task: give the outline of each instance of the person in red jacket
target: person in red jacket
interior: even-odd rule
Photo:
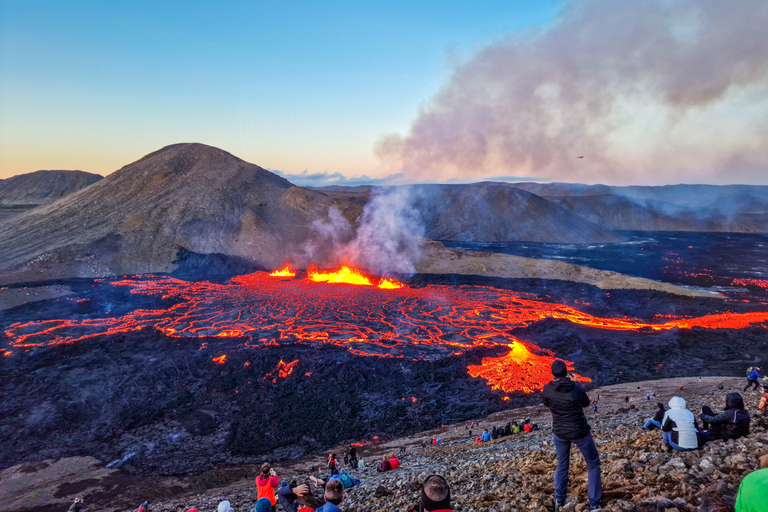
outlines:
[[[390,465],[390,469],[395,470],[393,469],[397,469],[400,465],[400,461],[393,452],[390,456],[390,460],[389,461]]]
[[[421,490],[420,503],[412,508],[412,512],[454,512],[450,508],[450,488],[445,478],[439,475],[431,475],[425,480]]]
[[[271,467],[269,463],[266,462],[262,464],[260,475],[257,477],[255,482],[257,486],[257,501],[262,498],[268,498],[272,505],[272,512],[275,512],[277,501],[275,494],[275,490],[279,485],[279,479],[275,472]]]

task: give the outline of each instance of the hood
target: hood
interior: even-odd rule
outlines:
[[[575,388],[575,384],[572,380],[567,377],[562,377],[554,380],[555,388],[558,391],[563,392],[567,392]]]
[[[726,410],[744,409],[744,404],[743,399],[738,392],[727,393],[726,400]]]
[[[673,397],[669,400],[668,405],[669,405],[671,409],[686,409],[686,403],[684,399],[680,397]]]

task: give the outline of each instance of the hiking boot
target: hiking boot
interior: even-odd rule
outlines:
[[[560,512],[560,509],[565,506],[565,503],[563,501],[562,503],[555,500],[554,507],[554,512]]]

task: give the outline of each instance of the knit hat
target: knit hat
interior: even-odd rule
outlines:
[[[218,505],[218,512],[234,512],[229,501],[225,500],[221,501]]]
[[[551,368],[553,376],[558,377],[565,377],[567,374],[567,367],[564,361],[557,359],[552,363]]]
[[[445,479],[438,475],[431,475],[426,479],[422,488],[421,497],[421,501],[426,511],[431,511],[435,510],[448,509],[450,505],[450,489]]]
[[[260,498],[257,502],[254,508],[255,512],[270,512],[272,507],[271,501],[267,498]]]

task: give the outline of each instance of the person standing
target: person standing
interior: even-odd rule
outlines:
[[[567,377],[567,366],[563,360],[555,360],[551,367],[554,380],[543,387],[542,403],[551,410],[553,422],[553,442],[556,452],[557,465],[554,476],[555,498],[555,512],[565,505],[569,475],[570,450],[573,443],[578,447],[585,459],[588,469],[588,494],[590,510],[601,510],[600,502],[602,494],[601,485],[601,465],[598,453],[590,431],[591,430],[582,409],[590,405],[589,397],[580,386]]]
[[[257,486],[257,500],[263,498],[267,498],[271,504],[272,512],[276,510],[277,499],[275,495],[275,490],[279,485],[279,480],[277,475],[268,462],[264,462],[261,467],[261,472],[255,482]]]

